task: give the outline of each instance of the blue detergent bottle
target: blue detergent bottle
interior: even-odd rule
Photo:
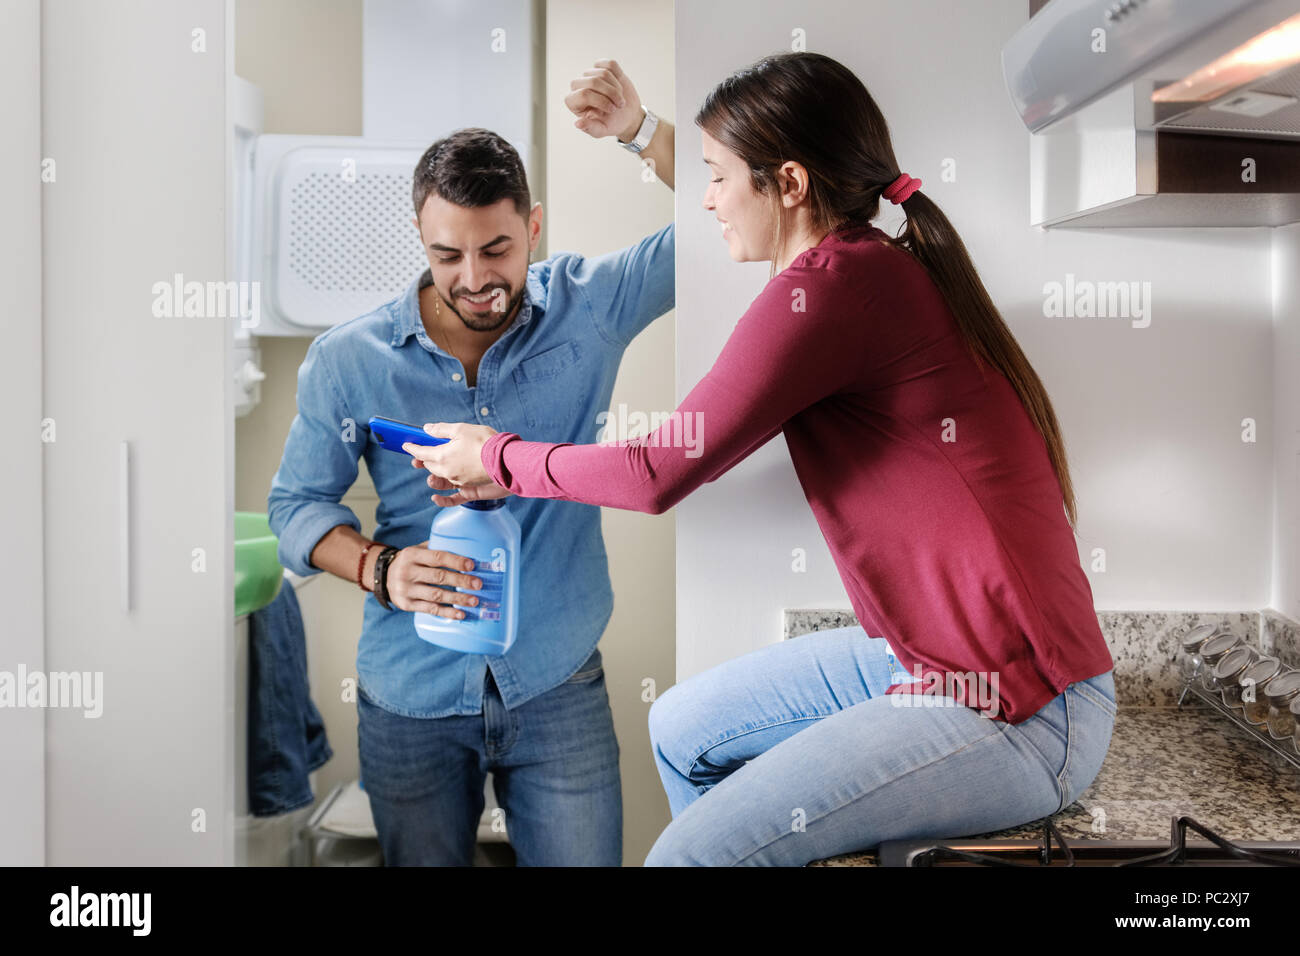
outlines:
[[[458,506],[442,508],[432,521],[427,547],[432,550],[440,550],[474,559],[475,567],[467,573],[483,582],[480,591],[456,588],[459,592],[476,594],[480,600],[476,606],[454,605],[466,615],[457,620],[423,612],[414,612],[415,632],[425,641],[461,652],[498,655],[506,653],[514,643],[517,631],[518,581],[518,559],[521,549],[521,529],[517,520],[505,506],[505,498],[466,502]]]

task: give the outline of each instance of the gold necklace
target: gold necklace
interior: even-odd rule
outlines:
[[[440,328],[441,317],[440,306],[441,297],[435,288],[435,306],[438,319],[438,324]],[[449,337],[447,340],[446,350],[465,368],[465,363],[454,351],[450,345]]]

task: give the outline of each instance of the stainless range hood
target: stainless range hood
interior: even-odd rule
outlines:
[[[1033,225],[1087,227],[1198,226],[1274,226],[1300,221],[1300,0],[1030,0],[1030,20],[1004,45],[1003,70],[1011,100],[1031,134],[1030,220]]]

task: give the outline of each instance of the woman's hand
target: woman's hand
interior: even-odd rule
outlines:
[[[455,495],[435,495],[430,497],[439,505],[461,504],[465,501],[505,497],[511,493],[494,483],[481,462],[481,450],[486,441],[498,432],[487,426],[463,423],[429,423],[424,425],[424,430],[433,437],[449,439],[443,444],[427,446],[406,442],[402,446],[412,457],[412,467],[424,467],[432,474],[427,483],[432,487],[459,486]]]
[[[446,495],[436,494],[431,497],[435,504],[443,507],[460,505],[468,501],[495,499],[510,496],[511,492],[491,482],[483,484],[459,488],[454,495]],[[446,483],[438,479],[431,477],[427,480],[430,486]]]
[[[639,96],[633,84],[613,59],[596,60],[593,69],[585,70],[583,76],[571,81],[572,92],[565,97],[564,103],[578,118],[573,125],[595,138],[614,135],[626,142],[635,136],[644,117]]]

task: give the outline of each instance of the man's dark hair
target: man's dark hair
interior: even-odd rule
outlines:
[[[519,214],[527,219],[531,205],[525,169],[517,152],[505,139],[487,129],[471,127],[457,130],[429,147],[418,162],[413,175],[413,200],[417,218],[430,192],[456,205],[472,208],[492,205],[506,198],[512,199]]]

